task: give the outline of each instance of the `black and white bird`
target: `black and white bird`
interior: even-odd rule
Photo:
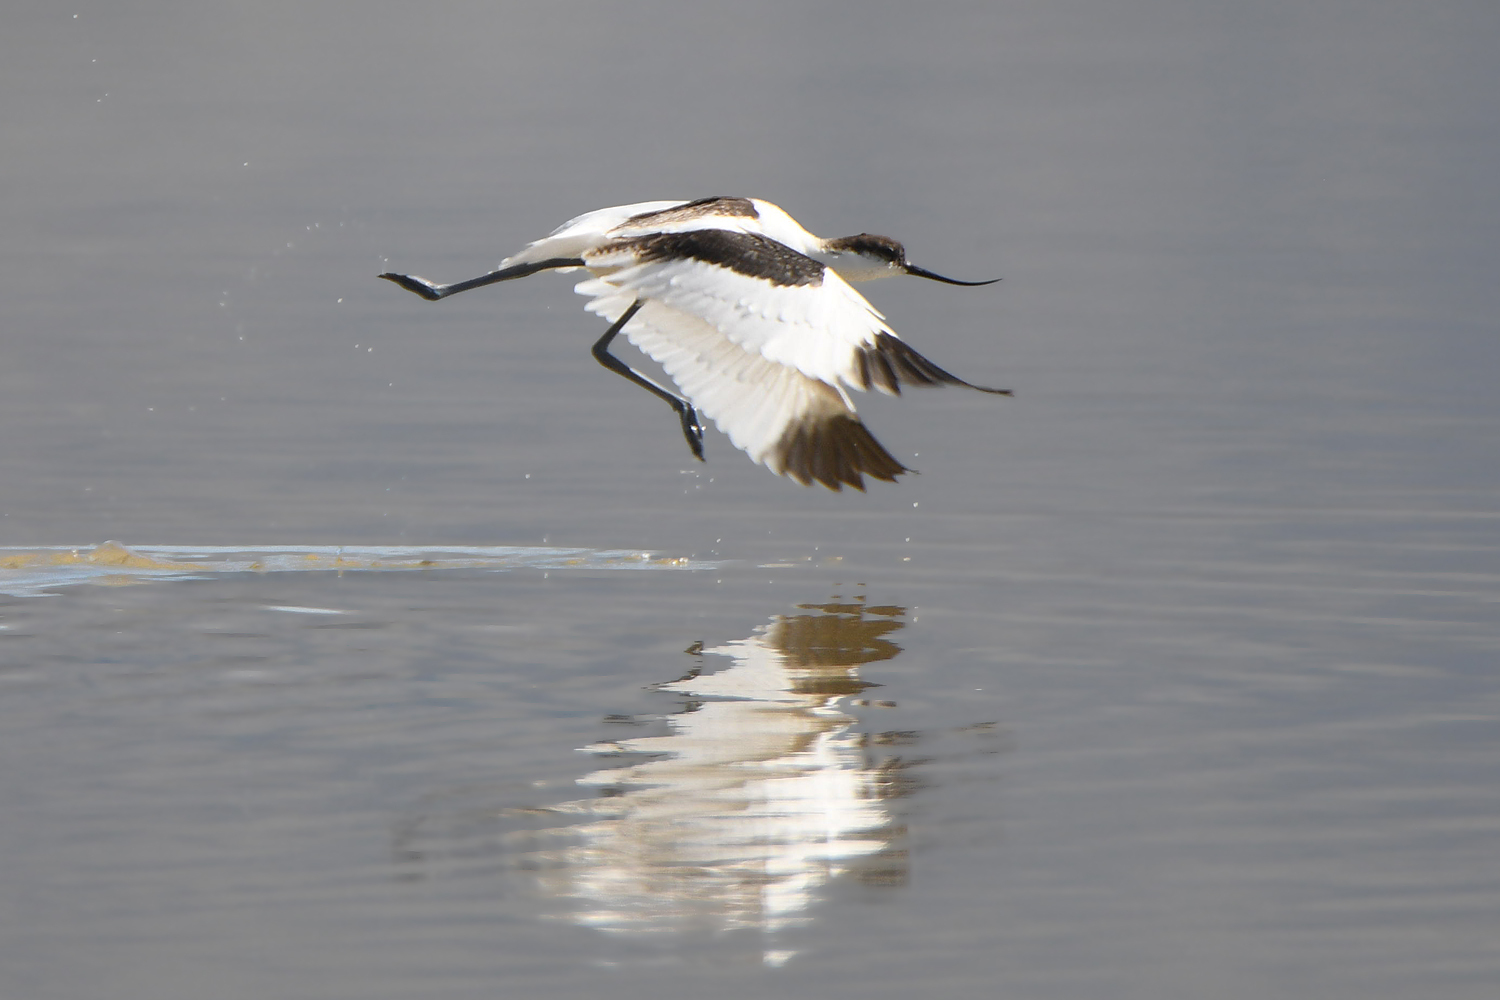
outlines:
[[[848,389],[899,395],[903,386],[956,385],[1005,396],[1011,392],[970,384],[927,360],[901,340],[882,315],[848,283],[905,274],[957,285],[986,285],[993,281],[959,282],[908,263],[901,243],[872,233],[824,240],[808,232],[778,206],[758,199],[716,197],[689,201],[656,201],[606,208],[581,215],[502,262],[499,270],[465,281],[440,286],[414,275],[387,273],[379,275],[429,300],[543,271],[586,269],[591,276],[574,287],[610,326],[593,347],[593,356],[602,364],[671,404],[694,457],[703,460],[701,413],[709,418],[752,460],[808,486],[815,481],[837,492],[845,485],[864,490],[863,475],[890,482],[909,470],[874,439],[857,415]],[[632,344],[663,367],[682,395],[672,392],[621,362],[607,348],[622,331]]]

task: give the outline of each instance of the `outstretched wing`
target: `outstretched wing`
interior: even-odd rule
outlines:
[[[657,212],[683,204],[679,201],[655,201],[605,208],[586,213],[568,221],[543,238],[529,243],[525,248],[501,261],[501,268],[562,258],[574,258],[606,241],[611,230],[640,214]]]
[[[642,300],[654,300],[702,320],[744,349],[843,391],[841,386],[899,394],[902,385],[952,384],[977,388],[928,361],[899,339],[879,312],[832,269],[764,235],[709,229],[614,239],[582,254],[588,268],[610,286]],[[580,294],[599,294],[579,286]]]
[[[653,201],[599,209],[571,219],[542,239],[534,241],[521,251],[502,261],[501,268],[556,259],[575,258],[614,239],[636,237],[649,234],[708,229],[717,229],[760,234],[768,221],[774,225],[780,238],[796,240],[799,235],[806,241],[814,239],[775,206],[742,198],[713,197],[689,201]],[[767,212],[772,218],[761,218]]]
[[[806,485],[816,481],[836,491],[846,484],[863,490],[863,474],[887,481],[908,470],[871,436],[839,388],[738,344],[705,319],[649,297],[622,329],[629,340],[663,367],[691,403],[712,420],[750,459]],[[636,291],[618,286],[608,279],[593,279],[577,285],[578,293],[593,296],[587,308],[613,324],[638,300]]]

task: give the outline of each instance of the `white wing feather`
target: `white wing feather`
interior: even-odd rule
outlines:
[[[586,213],[568,221],[544,238],[529,243],[526,248],[502,261],[500,266],[504,268],[518,264],[531,263],[561,258],[575,258],[596,247],[611,237],[611,233],[634,216],[675,207],[686,203],[679,201],[655,201],[605,208]]]
[[[654,298],[642,299],[642,307],[621,330],[633,344],[662,367],[693,405],[714,422],[750,458],[775,473],[789,475],[805,483],[814,477],[836,489],[840,477],[808,465],[787,443],[803,428],[811,435],[831,426],[842,436],[868,437],[844,394],[835,387],[735,342],[706,320]],[[575,291],[592,298],[585,308],[613,324],[638,299],[636,290],[617,287],[610,278],[580,282]],[[903,469],[870,438],[870,446],[880,457],[860,459],[886,469],[881,479]],[[858,486],[858,475],[841,480]],[[876,474],[869,467],[857,470]]]
[[[638,299],[658,302],[709,325],[728,341],[777,365],[788,366],[831,387],[866,388],[859,374],[859,351],[875,347],[877,333],[896,337],[881,314],[831,269],[824,269],[822,284],[780,286],[721,267],[686,258],[626,266],[618,270],[609,270],[610,254],[585,255],[590,267],[609,287],[628,294],[627,302]],[[600,295],[594,284],[588,281],[576,289],[582,295]]]

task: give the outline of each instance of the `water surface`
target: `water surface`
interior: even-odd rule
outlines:
[[[253,11],[91,4],[18,10],[0,41],[7,198],[0,224],[0,994],[40,998],[625,996],[1490,997],[1498,980],[1500,810],[1492,787],[1500,756],[1500,437],[1494,40],[1500,19],[1486,4],[1078,3],[546,6],[258,4]],[[936,272],[1003,283],[976,290],[892,280],[869,295],[917,349],[967,379],[1015,389],[1014,400],[942,391],[859,402],[872,431],[920,476],[837,495],[773,478],[711,433],[706,465],[692,461],[666,408],[588,358],[600,329],[563,277],[536,277],[429,305],[373,277],[386,269],[468,278],[581,210],[709,193],[768,197],[820,234],[888,233]]]

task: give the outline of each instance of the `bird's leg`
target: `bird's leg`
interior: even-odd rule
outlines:
[[[700,461],[704,461],[702,443],[703,429],[695,409],[688,401],[673,394],[629,367],[608,351],[609,344],[641,307],[643,303],[637,299],[592,347],[592,354],[600,364],[640,386],[667,402],[679,416],[683,433],[694,456]]]
[[[455,293],[502,281],[511,280],[549,269],[584,266],[584,260],[573,258],[556,258],[543,261],[520,264],[505,268],[471,279],[447,285],[437,285],[421,277],[390,272],[377,276],[393,282],[431,301],[435,301]]]

